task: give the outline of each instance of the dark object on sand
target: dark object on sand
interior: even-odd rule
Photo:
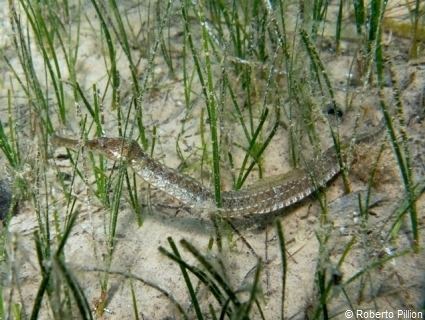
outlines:
[[[0,180],[0,220],[4,220],[8,213],[9,212],[12,200],[12,195],[10,185],[7,181],[3,180]]]

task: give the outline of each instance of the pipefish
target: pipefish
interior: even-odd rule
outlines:
[[[220,210],[225,212],[229,217],[240,217],[271,213],[298,203],[308,197],[321,187],[326,185],[341,172],[338,153],[334,145],[312,160],[306,161],[303,168],[295,169],[287,174],[271,177],[242,189],[222,192],[222,205]],[[192,208],[216,210],[214,192],[195,179],[172,168],[165,166],[145,153],[136,141],[122,138],[110,138],[102,137],[82,142],[84,147],[91,152],[102,154],[113,161],[120,161],[131,167],[137,175],[152,186],[164,192]],[[51,139],[51,144],[77,150],[81,145],[81,141],[54,135]],[[379,125],[375,128],[358,135],[355,143],[361,143],[376,137],[385,127],[385,122],[383,118]],[[349,142],[343,141],[340,145],[345,146]]]

